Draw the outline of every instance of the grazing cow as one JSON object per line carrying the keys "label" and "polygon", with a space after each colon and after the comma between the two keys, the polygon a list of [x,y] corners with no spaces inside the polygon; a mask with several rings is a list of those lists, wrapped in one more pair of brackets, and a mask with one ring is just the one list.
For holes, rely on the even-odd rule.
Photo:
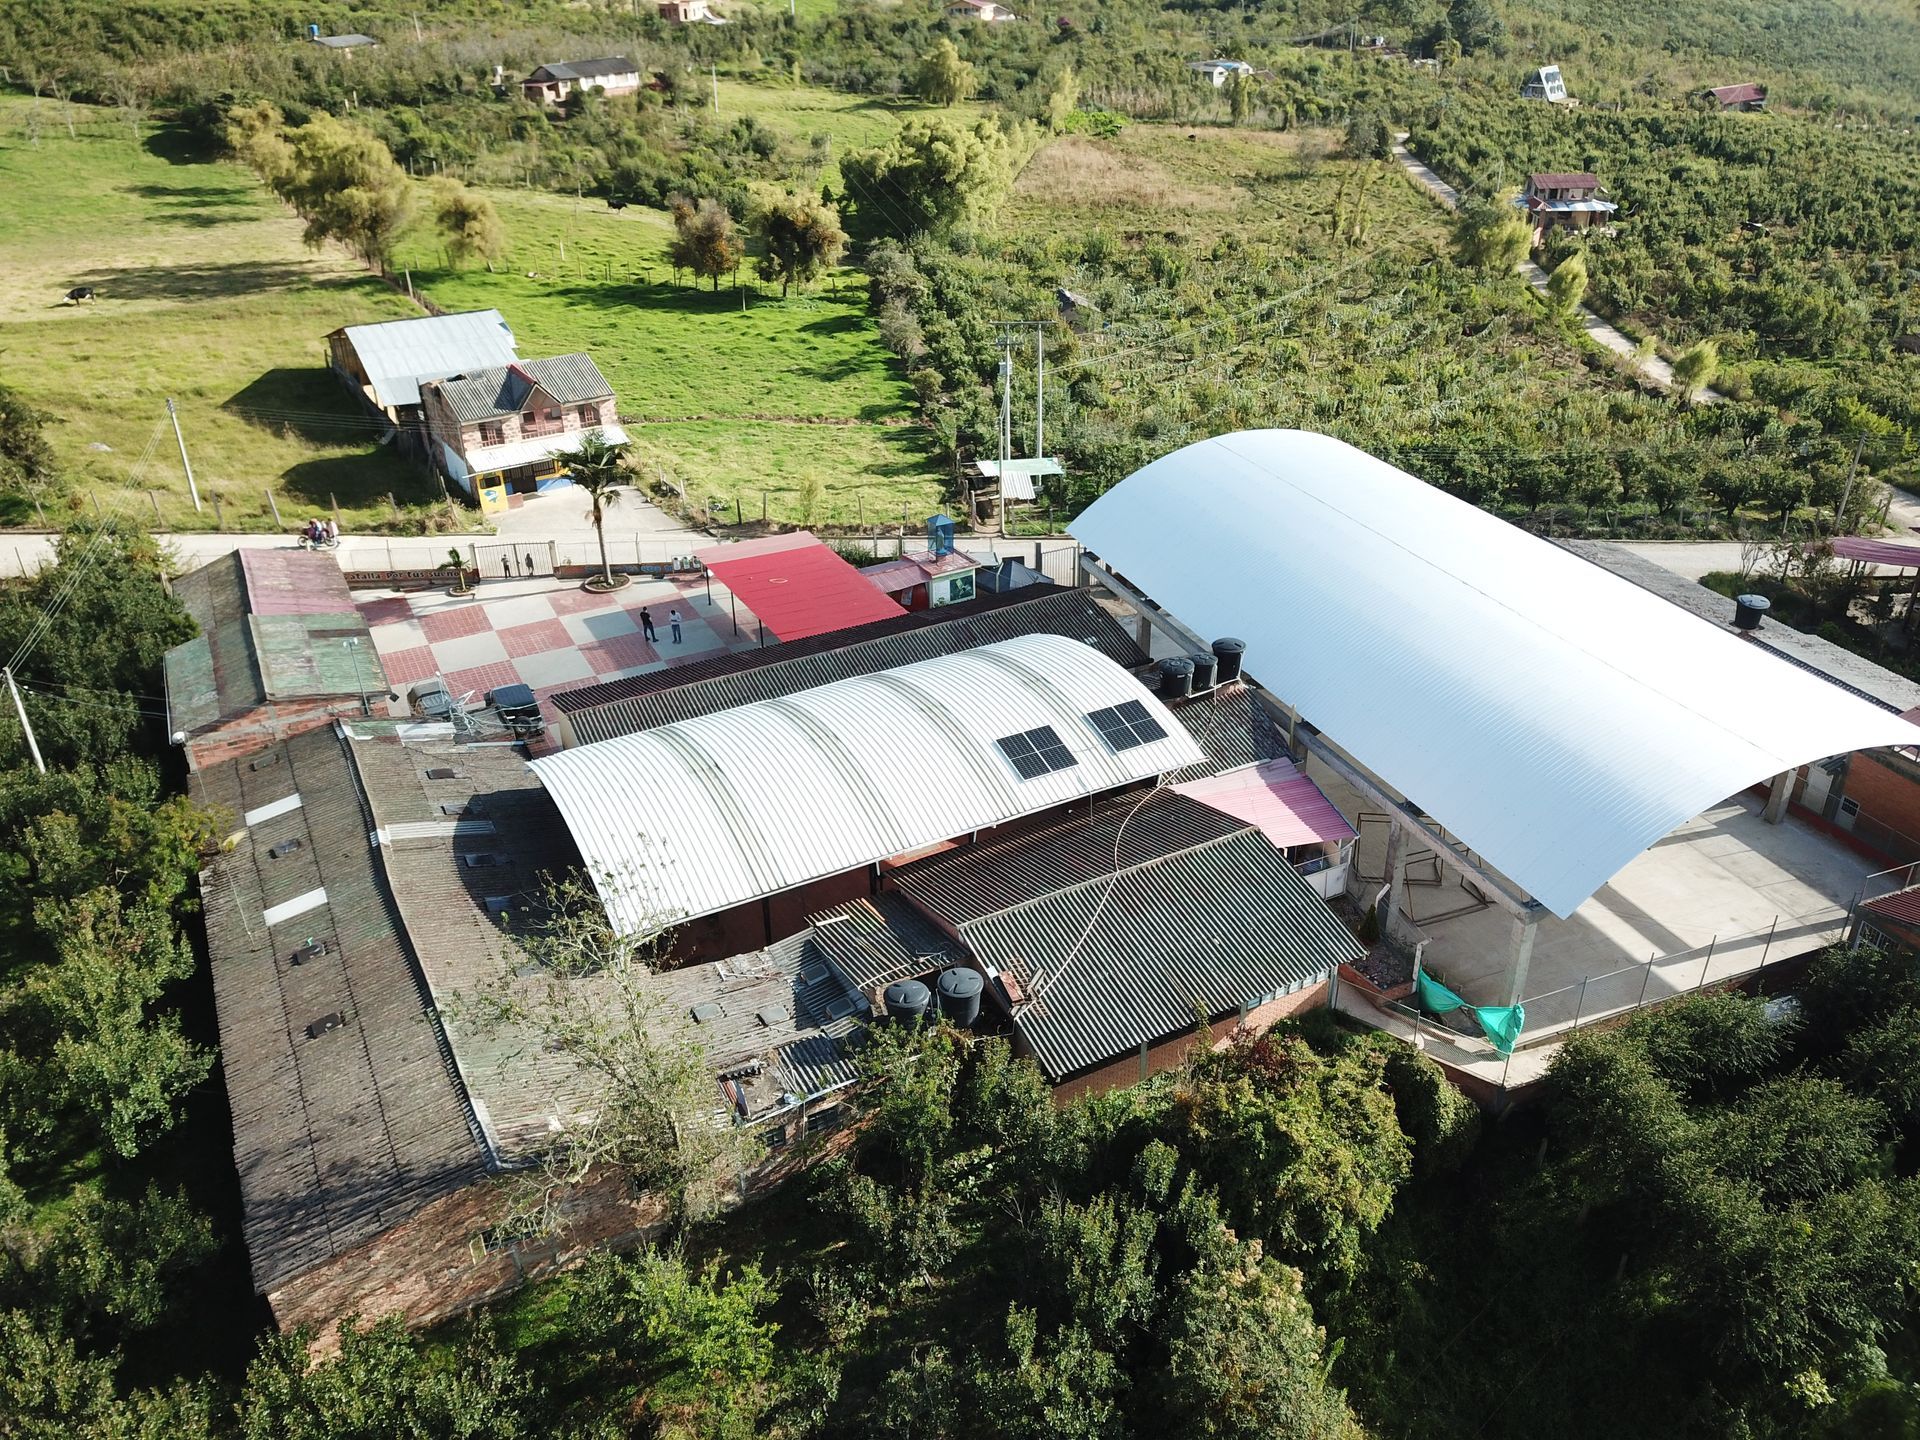
{"label": "grazing cow", "polygon": [[608,209],[616,211],[625,210],[627,202],[621,199],[609,197],[607,201]]}
{"label": "grazing cow", "polygon": [[64,298],[66,302],[71,303],[92,302],[97,296],[94,288],[90,286],[79,286],[71,289],[66,293]]}

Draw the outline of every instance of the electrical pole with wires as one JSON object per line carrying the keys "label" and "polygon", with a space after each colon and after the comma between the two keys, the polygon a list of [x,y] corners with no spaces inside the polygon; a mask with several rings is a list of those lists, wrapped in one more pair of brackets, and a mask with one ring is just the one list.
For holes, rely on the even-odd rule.
{"label": "electrical pole with wires", "polygon": [[11,667],[7,667],[4,672],[8,688],[21,725],[32,760],[37,770],[44,775],[47,769],[42,756]]}
{"label": "electrical pole with wires", "polygon": [[196,513],[200,513],[202,508],[188,454],[180,428],[174,401],[169,397],[165,402],[168,416],[171,422],[182,461],[185,476]]}
{"label": "electrical pole with wires", "polygon": [[1005,529],[1006,515],[1005,488],[1007,471],[1010,465],[1012,444],[1011,411],[1012,368],[1012,326],[1004,326],[1002,333],[1002,356],[998,366],[1001,395],[1001,409],[999,431],[999,467],[996,486],[996,523],[1002,534]]}

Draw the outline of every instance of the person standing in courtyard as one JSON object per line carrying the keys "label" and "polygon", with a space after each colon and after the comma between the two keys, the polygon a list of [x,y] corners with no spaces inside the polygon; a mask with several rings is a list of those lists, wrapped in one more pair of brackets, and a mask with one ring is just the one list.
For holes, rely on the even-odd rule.
{"label": "person standing in courtyard", "polygon": [[639,618],[644,639],[651,642],[657,640],[656,628],[649,608],[643,607],[639,613]]}
{"label": "person standing in courtyard", "polygon": [[677,607],[669,610],[668,617],[673,643],[677,645],[681,643],[683,638],[682,633],[681,619]]}

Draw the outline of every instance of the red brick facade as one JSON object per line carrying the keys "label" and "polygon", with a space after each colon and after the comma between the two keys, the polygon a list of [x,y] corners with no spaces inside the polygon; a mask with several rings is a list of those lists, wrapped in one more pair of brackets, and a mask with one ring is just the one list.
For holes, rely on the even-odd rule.
{"label": "red brick facade", "polygon": [[262,751],[284,740],[328,725],[338,716],[359,716],[362,702],[355,697],[323,697],[267,703],[189,737],[184,746],[189,768],[196,771]]}

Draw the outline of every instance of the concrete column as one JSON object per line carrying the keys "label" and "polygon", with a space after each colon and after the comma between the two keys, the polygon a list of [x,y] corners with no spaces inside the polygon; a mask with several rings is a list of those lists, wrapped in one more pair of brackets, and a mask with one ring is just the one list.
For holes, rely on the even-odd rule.
{"label": "concrete column", "polygon": [[1143,611],[1136,616],[1136,638],[1141,651],[1151,657],[1151,650],[1152,624],[1148,615]]}
{"label": "concrete column", "polygon": [[1797,770],[1787,770],[1774,777],[1768,799],[1763,812],[1763,819],[1770,824],[1779,824],[1785,818]]}
{"label": "concrete column", "polygon": [[1508,968],[1507,1005],[1514,1005],[1524,999],[1530,961],[1538,927],[1538,918],[1518,914],[1514,919]]}
{"label": "concrete column", "polygon": [[1408,836],[1405,828],[1395,817],[1390,822],[1385,868],[1387,895],[1381,919],[1381,933],[1390,943],[1394,941],[1398,923],[1404,919],[1407,911],[1407,862],[1409,849]]}

